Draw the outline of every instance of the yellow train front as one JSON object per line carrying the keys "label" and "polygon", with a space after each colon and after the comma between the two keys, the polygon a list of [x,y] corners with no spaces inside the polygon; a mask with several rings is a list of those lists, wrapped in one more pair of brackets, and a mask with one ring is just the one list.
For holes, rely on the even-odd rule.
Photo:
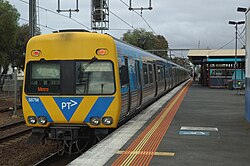
{"label": "yellow train front", "polygon": [[[118,63],[116,55],[116,51],[114,41],[110,36],[92,33],[72,32],[64,32],[38,36],[31,39],[27,45],[25,65],[25,77],[22,102],[24,116],[27,125],[33,127],[31,141],[36,141],[45,138],[60,140],[65,140],[71,142],[80,139],[93,139],[93,136],[98,132],[102,134],[102,132],[107,133],[109,129],[118,127],[117,126],[121,108],[121,103],[120,85]],[[91,128],[103,128],[106,130],[91,130]]]}

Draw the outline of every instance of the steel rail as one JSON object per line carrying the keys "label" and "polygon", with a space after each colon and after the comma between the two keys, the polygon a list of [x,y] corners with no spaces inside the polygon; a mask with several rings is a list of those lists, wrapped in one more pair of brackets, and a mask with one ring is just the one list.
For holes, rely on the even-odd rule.
{"label": "steel rail", "polygon": [[1,126],[0,127],[0,131],[2,131],[12,128],[25,124],[25,123],[24,119],[23,121],[21,121],[9,124]]}
{"label": "steel rail", "polygon": [[30,128],[26,129],[25,129],[21,131],[14,134],[8,135],[0,138],[0,143],[2,143],[6,142],[10,140],[12,140],[16,138],[24,135],[31,132],[32,129]]}

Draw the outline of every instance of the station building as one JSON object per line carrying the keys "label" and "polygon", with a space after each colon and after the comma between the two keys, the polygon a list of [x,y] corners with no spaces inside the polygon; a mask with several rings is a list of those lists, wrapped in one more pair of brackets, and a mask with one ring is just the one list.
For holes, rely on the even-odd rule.
{"label": "station building", "polygon": [[[231,89],[239,87],[245,80],[245,49],[237,49],[237,56],[235,56],[235,49],[224,49],[216,50],[210,49],[208,50],[199,49],[195,50],[191,50],[187,53],[190,60],[194,65],[194,71],[197,72],[193,75],[198,77],[199,83],[210,88],[227,88]],[[236,68],[235,66],[236,63]]]}

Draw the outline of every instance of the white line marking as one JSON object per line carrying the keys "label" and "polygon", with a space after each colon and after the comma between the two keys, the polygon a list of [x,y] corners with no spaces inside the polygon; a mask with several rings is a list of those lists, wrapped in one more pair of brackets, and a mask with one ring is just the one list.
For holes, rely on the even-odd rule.
{"label": "white line marking", "polygon": [[218,131],[218,128],[208,127],[195,127],[187,126],[183,126],[179,129],[182,130],[188,130],[203,131]]}

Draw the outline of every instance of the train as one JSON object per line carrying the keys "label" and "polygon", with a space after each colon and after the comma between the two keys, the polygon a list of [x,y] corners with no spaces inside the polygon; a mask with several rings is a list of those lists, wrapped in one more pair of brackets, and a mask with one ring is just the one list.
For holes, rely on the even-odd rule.
{"label": "train", "polygon": [[37,143],[48,139],[60,142],[60,149],[72,152],[72,147],[76,145],[78,151],[80,151],[78,147],[88,145],[108,134],[173,88],[190,77],[190,71],[172,62],[167,60],[115,38],[110,35],[84,31],[74,30],[61,30],[50,34],[46,34],[32,37],[27,44],[25,63],[24,80],[22,100],[23,112],[26,125],[32,127],[32,134],[29,140],[32,143]]}

